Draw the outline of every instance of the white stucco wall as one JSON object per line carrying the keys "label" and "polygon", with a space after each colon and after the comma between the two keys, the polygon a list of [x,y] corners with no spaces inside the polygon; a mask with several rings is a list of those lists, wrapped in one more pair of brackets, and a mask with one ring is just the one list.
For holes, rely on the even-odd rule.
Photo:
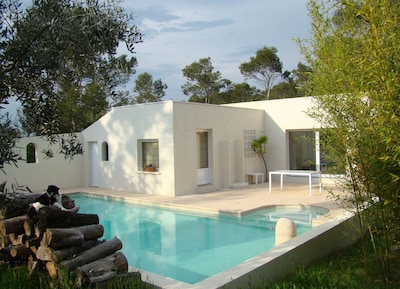
{"label": "white stucco wall", "polygon": [[[83,131],[84,144],[91,144],[97,146],[98,150],[97,160],[93,161],[90,160],[91,155],[89,151],[85,155],[85,162],[84,177],[86,186],[94,185],[91,182],[93,170],[97,169],[92,166],[98,165],[98,183],[95,185],[100,187],[126,191],[164,195],[174,195],[174,176],[173,165],[174,148],[172,119],[173,109],[173,101],[143,104],[129,106],[117,107]],[[137,139],[158,139],[160,150],[160,172],[150,173],[141,172],[141,167],[138,166],[138,156]],[[104,141],[108,143],[109,147],[109,161],[101,161],[101,148]]]}
{"label": "white stucco wall", "polygon": [[[264,171],[263,165],[260,159],[256,156],[248,158],[244,158],[243,152],[244,130],[255,130],[258,136],[264,133],[264,129],[263,118],[264,112],[250,109],[226,107],[222,106],[196,103],[184,103],[174,102],[174,109],[175,176],[176,190],[176,195],[192,194],[198,192],[204,192],[229,187],[231,184],[245,181],[246,173],[257,171],[262,172]],[[211,185],[197,187],[197,156],[196,133],[200,130],[206,130],[210,132],[211,140],[210,153]]]}
{"label": "white stucco wall", "polygon": [[[163,102],[120,107],[116,108],[82,132],[87,149],[85,156],[84,179],[87,186],[93,185],[105,188],[130,191],[151,194],[174,196],[185,195],[215,190],[227,187],[232,183],[245,181],[246,172],[263,171],[262,163],[258,157],[243,159],[243,140],[244,130],[255,130],[259,136],[263,133],[263,111],[257,111],[249,109],[225,107],[203,104],[167,101]],[[199,187],[197,183],[197,154],[196,133],[200,130],[208,130],[210,134],[210,163],[211,181],[209,185]],[[159,139],[160,170],[155,173],[144,173],[138,166],[138,152],[137,139]],[[107,142],[109,146],[109,161],[101,161],[102,142]],[[91,160],[92,145],[96,147],[98,152],[95,161]],[[93,184],[93,169],[98,172],[97,183]]]}
{"label": "white stucco wall", "polygon": [[[48,185],[52,184],[62,188],[83,186],[83,156],[74,156],[73,160],[65,159],[64,155],[59,153],[59,143],[51,144],[45,139],[38,137],[30,137],[18,139],[15,150],[23,159],[17,162],[18,167],[11,165],[5,165],[4,170],[7,173],[0,172],[0,182],[7,180],[8,189],[13,184],[17,184],[27,186],[32,190],[36,192],[41,192],[47,189]],[[26,163],[26,148],[29,143],[35,144],[36,148],[36,163]],[[50,158],[46,158],[44,153],[42,153],[43,149],[51,149],[53,153],[54,157]],[[79,140],[81,140],[81,134],[77,134]]]}
{"label": "white stucco wall", "polygon": [[296,130],[308,130],[320,127],[318,123],[307,114],[307,111],[313,107],[312,98],[310,97],[302,97],[298,98],[292,98],[272,100],[230,104],[226,106],[243,107],[257,109],[263,109],[265,112],[265,127],[266,135],[269,137],[266,156],[269,170],[289,169],[289,149],[288,132]]}

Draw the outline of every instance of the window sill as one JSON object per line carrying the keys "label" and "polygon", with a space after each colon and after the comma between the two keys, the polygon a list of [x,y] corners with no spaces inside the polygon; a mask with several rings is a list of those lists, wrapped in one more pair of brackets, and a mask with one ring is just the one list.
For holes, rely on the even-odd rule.
{"label": "window sill", "polygon": [[153,171],[155,172],[149,171],[137,171],[138,174],[148,174],[159,175],[162,174],[158,171]]}

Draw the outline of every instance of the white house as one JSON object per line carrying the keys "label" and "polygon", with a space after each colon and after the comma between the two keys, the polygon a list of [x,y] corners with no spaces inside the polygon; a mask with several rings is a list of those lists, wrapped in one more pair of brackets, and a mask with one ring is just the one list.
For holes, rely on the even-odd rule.
{"label": "white house", "polygon": [[43,149],[48,149],[49,144],[39,138],[25,138],[19,140],[18,146],[23,154],[34,145],[35,161],[28,163],[22,161],[18,163],[19,168],[6,165],[4,178],[12,183],[16,180],[34,190],[44,190],[49,183],[62,187],[90,186],[128,191],[171,196],[179,196],[212,191],[247,182],[247,174],[254,172],[264,172],[264,166],[261,160],[251,149],[251,141],[265,134],[269,138],[266,157],[270,170],[285,169],[321,169],[321,162],[318,147],[318,134],[313,129],[318,126],[305,112],[312,107],[311,97],[240,103],[225,105],[216,105],[171,101],[116,107],[79,134],[84,146],[85,154],[67,162],[61,154],[49,159],[44,159]]}

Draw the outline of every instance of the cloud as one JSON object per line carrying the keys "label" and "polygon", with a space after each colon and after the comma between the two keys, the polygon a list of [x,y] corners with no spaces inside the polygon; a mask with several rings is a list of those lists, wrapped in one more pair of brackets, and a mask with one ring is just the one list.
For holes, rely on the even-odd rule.
{"label": "cloud", "polygon": [[278,50],[278,54],[286,70],[293,70],[302,59],[297,45],[293,39],[296,37],[303,38],[307,37],[310,24],[306,8],[307,0],[250,0],[246,1],[238,0],[220,0],[192,1],[171,0],[167,2],[148,0],[139,2],[125,3],[134,15],[138,15],[136,23],[145,35],[143,43],[137,46],[138,74],[145,71],[151,73],[155,79],[161,78],[169,87],[165,99],[173,99],[182,100],[188,98],[182,93],[181,85],[187,81],[182,74],[182,69],[201,58],[210,57],[215,70],[219,70],[223,77],[235,82],[243,82],[245,78],[240,74],[239,65],[254,56],[257,50],[265,46],[275,46]]}

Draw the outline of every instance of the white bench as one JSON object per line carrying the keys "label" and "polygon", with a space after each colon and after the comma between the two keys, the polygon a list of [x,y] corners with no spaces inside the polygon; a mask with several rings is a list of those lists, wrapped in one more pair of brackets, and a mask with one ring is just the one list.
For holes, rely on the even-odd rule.
{"label": "white bench", "polygon": [[319,178],[319,191],[320,193],[322,189],[321,176],[321,172],[317,171],[297,170],[279,170],[275,171],[270,171],[269,174],[269,193],[271,193],[272,189],[272,175],[280,175],[280,185],[281,191],[283,188],[283,176],[286,175],[301,176],[305,176],[309,178],[309,193],[311,197],[312,195],[312,177],[314,176],[318,176]]}
{"label": "white bench", "polygon": [[[261,177],[260,180],[261,178],[261,183],[265,182],[264,181],[264,173],[250,173],[249,172],[248,177],[251,176],[252,176],[252,179],[255,184],[258,184],[258,178]],[[250,183],[250,181],[248,178],[248,182]]]}

